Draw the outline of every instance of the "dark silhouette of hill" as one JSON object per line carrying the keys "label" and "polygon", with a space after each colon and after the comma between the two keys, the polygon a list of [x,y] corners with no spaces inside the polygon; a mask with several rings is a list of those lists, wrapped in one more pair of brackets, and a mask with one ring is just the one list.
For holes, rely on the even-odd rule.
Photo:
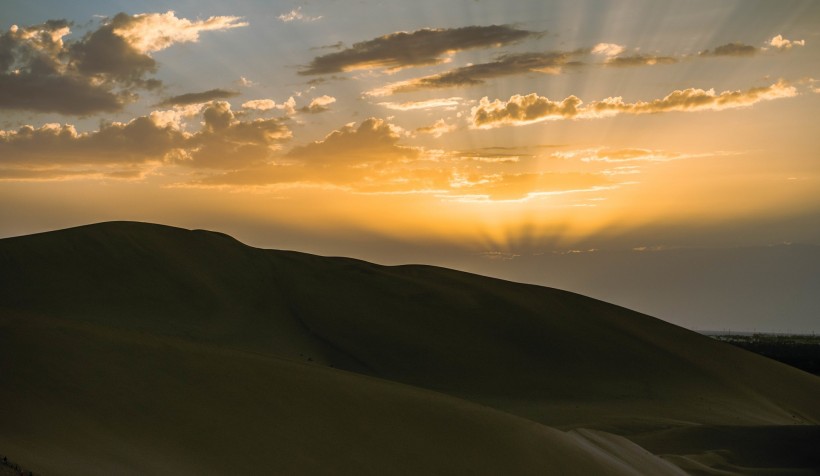
{"label": "dark silhouette of hill", "polygon": [[[675,474],[678,469],[628,440],[653,443],[657,453],[683,467],[754,468],[743,451],[692,437],[685,428],[758,428],[758,443],[768,428],[813,429],[820,419],[820,379],[806,373],[641,314],[577,294],[425,266],[386,267],[355,260],[252,248],[220,233],[130,222],[113,222],[0,240],[0,366],[2,372],[0,449],[37,471],[65,474],[98,474],[156,473],[373,474],[543,474],[550,471],[572,474]],[[811,469],[812,461],[795,454],[796,469]],[[767,461],[788,459],[783,449]],[[818,432],[803,432],[798,438],[817,438]]]}

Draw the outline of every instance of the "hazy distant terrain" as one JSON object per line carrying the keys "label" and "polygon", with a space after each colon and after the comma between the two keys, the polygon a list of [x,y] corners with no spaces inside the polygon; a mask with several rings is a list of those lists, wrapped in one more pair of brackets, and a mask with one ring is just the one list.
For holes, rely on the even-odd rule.
{"label": "hazy distant terrain", "polygon": [[787,364],[815,375],[820,375],[820,336],[813,335],[767,334],[758,333],[746,334],[729,334],[725,333],[710,335],[714,339],[725,342]]}
{"label": "hazy distant terrain", "polygon": [[128,222],[112,222],[0,241],[0,451],[27,468],[46,474],[679,474],[726,474],[718,472],[812,474],[820,469],[820,378],[633,311],[572,293],[427,266],[386,267],[355,260],[252,248],[219,233]]}
{"label": "hazy distant terrain", "polygon": [[799,244],[780,244],[772,246],[625,250],[602,250],[570,252],[551,252],[519,251],[520,257],[511,254],[464,256],[452,260],[452,265],[462,269],[512,280],[566,289],[635,309],[691,329],[807,333],[817,330],[817,311],[820,302],[820,246]]}

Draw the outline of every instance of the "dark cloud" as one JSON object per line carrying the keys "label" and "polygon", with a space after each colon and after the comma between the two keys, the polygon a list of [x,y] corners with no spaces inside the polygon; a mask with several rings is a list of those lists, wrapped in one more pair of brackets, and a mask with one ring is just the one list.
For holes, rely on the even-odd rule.
{"label": "dark cloud", "polygon": [[222,89],[212,89],[207,91],[192,93],[188,93],[170,97],[164,100],[157,105],[164,107],[177,106],[206,103],[218,99],[225,99],[239,95],[239,91],[234,91]]}
{"label": "dark cloud", "polygon": [[552,74],[557,74],[563,66],[574,64],[569,61],[575,53],[559,52],[533,53],[509,54],[498,57],[495,61],[464,66],[446,72],[394,83],[372,91],[368,94],[375,96],[383,96],[398,93],[430,89],[438,89],[461,86],[471,86],[481,84],[492,78],[536,72]]}
{"label": "dark cloud", "polygon": [[701,56],[751,56],[757,53],[759,49],[751,45],[742,44],[741,43],[732,42],[727,44],[716,47],[711,50],[706,50],[700,53]]}
{"label": "dark cloud", "polygon": [[124,92],[115,92],[106,87],[102,87],[91,83],[85,78],[72,75],[47,75],[22,72],[18,74],[0,74],[0,109],[23,110],[42,112],[53,112],[69,115],[86,115],[102,112],[114,112],[120,110],[131,96]]}
{"label": "dark cloud", "polygon": [[331,49],[338,50],[343,49],[344,45],[342,41],[338,41],[338,42],[332,44],[319,46],[315,47],[311,47],[310,50],[322,50]]}
{"label": "dark cloud", "polygon": [[637,55],[611,57],[604,63],[609,66],[621,67],[640,66],[666,64],[673,64],[679,61],[676,57],[650,55],[636,54]]}
{"label": "dark cloud", "polygon": [[127,85],[144,86],[159,86],[156,80],[150,83],[144,79],[145,75],[156,72],[157,66],[156,61],[144,52],[139,51],[124,38],[114,32],[134,21],[131,16],[120,12],[108,23],[103,25],[98,29],[85,35],[83,39],[73,44],[67,49],[72,65],[81,74],[88,77],[96,76]]}
{"label": "dark cloud", "polygon": [[148,54],[167,47],[176,42],[197,42],[199,32],[245,26],[234,17],[213,17],[198,22],[177,18],[172,11],[164,14],[117,14],[77,40],[64,40],[71,31],[72,23],[65,20],[50,20],[41,24],[25,27],[13,26],[0,36],[0,109],[24,110],[79,115],[116,111],[135,99],[137,90],[152,90],[161,86],[161,82],[150,76],[157,71],[157,62]]}
{"label": "dark cloud", "polygon": [[[0,36],[0,108],[83,115],[99,112],[117,111],[134,98],[133,88],[153,88],[161,84],[157,80],[143,78],[157,69],[153,59],[133,49],[120,37],[112,33],[113,23],[104,25],[75,42],[67,43],[62,39],[70,33],[71,23],[64,20],[51,20],[42,24],[26,27],[14,26]],[[122,22],[122,14],[114,18]]]}
{"label": "dark cloud", "polygon": [[331,53],[314,58],[308,66],[298,73],[304,75],[329,74],[358,69],[375,68],[397,69],[406,67],[428,65],[441,63],[445,54],[467,49],[492,47],[514,43],[539,34],[531,31],[517,29],[506,25],[492,25],[490,26],[474,26],[446,29],[423,29],[410,32],[398,32],[354,44],[350,47],[338,52]]}

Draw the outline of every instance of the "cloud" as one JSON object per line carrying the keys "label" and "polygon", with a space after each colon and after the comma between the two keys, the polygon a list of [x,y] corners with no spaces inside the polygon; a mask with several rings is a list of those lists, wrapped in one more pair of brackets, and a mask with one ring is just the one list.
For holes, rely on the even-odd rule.
{"label": "cloud", "polygon": [[785,38],[781,35],[777,35],[770,40],[769,40],[768,44],[780,50],[786,50],[790,49],[794,46],[805,46],[806,43],[805,40],[789,40]]}
{"label": "cloud", "polygon": [[387,96],[397,93],[462,86],[472,86],[482,84],[488,79],[512,75],[524,74],[533,72],[551,74],[558,74],[563,66],[568,64],[574,53],[552,52],[554,53],[527,53],[502,55],[495,61],[464,66],[446,72],[394,83],[366,92],[370,96]]}
{"label": "cloud", "polygon": [[137,97],[136,89],[157,89],[162,82],[149,76],[157,71],[157,63],[148,53],[165,48],[175,42],[196,41],[200,31],[244,26],[233,17],[212,17],[207,20],[194,22],[176,18],[172,11],[165,14],[151,14],[129,15],[122,13],[104,21],[99,27],[72,41],[63,41],[71,32],[72,23],[65,20],[50,20],[42,24],[25,27],[14,25],[0,36],[0,108],[78,115],[117,111]]}
{"label": "cloud", "polygon": [[416,129],[416,132],[423,134],[427,134],[431,135],[436,138],[441,136],[456,129],[458,127],[453,124],[447,124],[444,119],[439,119],[433,124],[429,126],[420,127]]}
{"label": "cloud", "polygon": [[[237,119],[226,102],[215,101],[195,113],[184,110],[155,111],[148,115],[138,117],[126,123],[115,122],[101,125],[99,130],[81,133],[71,124],[47,124],[40,127],[24,126],[16,130],[0,131],[0,169],[6,170],[6,178],[13,175],[31,180],[39,176],[87,178],[93,176],[107,176],[114,171],[131,170],[135,176],[148,165],[173,164],[204,169],[227,170],[242,168],[264,163],[280,149],[282,143],[290,139],[292,133],[280,119],[262,119],[243,121]],[[201,116],[204,122],[198,131],[191,133],[184,130],[183,123],[191,114]]]}
{"label": "cloud", "polygon": [[243,109],[261,111],[267,111],[275,109],[284,111],[286,115],[292,115],[296,113],[296,102],[293,97],[289,97],[284,103],[277,103],[273,100],[269,99],[259,99],[246,101],[241,106]]}
{"label": "cloud", "polygon": [[[726,155],[728,153],[720,151],[703,154],[686,154],[653,149],[639,148],[622,148],[618,149],[598,147],[598,148],[553,152],[552,157],[571,160],[578,160],[584,163],[605,163],[612,164],[664,162],[701,157],[710,157]],[[640,168],[636,166],[629,166],[631,167]]]}
{"label": "cloud", "polygon": [[636,55],[611,57],[606,60],[605,64],[609,66],[619,67],[642,66],[651,66],[661,64],[673,64],[678,62],[677,58],[666,56],[645,55],[641,54],[634,54]]}
{"label": "cloud", "polygon": [[663,98],[645,102],[625,103],[621,97],[610,97],[585,105],[577,96],[570,96],[561,101],[554,101],[534,93],[524,96],[515,94],[507,101],[495,100],[490,102],[486,96],[471,111],[472,126],[479,128],[490,128],[508,125],[522,125],[549,120],[574,119],[585,119],[609,117],[621,114],[644,114],[680,111],[720,110],[750,106],[759,102],[798,95],[796,88],[781,80],[769,86],[753,88],[743,91],[725,91],[718,94],[713,89],[707,90],[692,88],[674,91]]}
{"label": "cloud", "polygon": [[578,108],[583,102],[575,96],[570,96],[561,101],[553,101],[548,98],[532,93],[525,96],[519,95],[514,95],[507,101],[494,100],[490,102],[486,96],[481,99],[478,106],[472,108],[471,112],[473,125],[480,128],[489,127],[496,127],[502,125],[517,125],[556,119],[573,118],[579,114]]}
{"label": "cloud", "polygon": [[313,17],[305,15],[301,12],[301,7],[298,7],[285,14],[282,14],[277,17],[280,21],[288,23],[289,22],[297,21],[306,22],[311,22],[316,21],[322,18],[322,16],[317,16]]}
{"label": "cloud", "polygon": [[624,103],[620,97],[606,99],[602,101],[592,103],[584,109],[583,113],[591,117],[597,117],[623,113],[630,114],[640,114],[681,111],[720,110],[750,106],[759,102],[781,98],[797,96],[796,88],[781,80],[769,86],[752,88],[745,91],[724,91],[718,94],[712,89],[706,90],[695,88],[674,91],[663,98],[647,102]]}
{"label": "cloud", "polygon": [[125,123],[116,122],[102,125],[99,130],[89,133],[79,133],[74,126],[66,124],[46,124],[38,128],[27,125],[13,131],[0,131],[0,161],[3,167],[13,166],[24,169],[35,167],[55,167],[72,165],[113,164],[111,163],[131,164],[164,159],[169,152],[184,145],[186,138],[184,133],[172,124],[161,124],[157,116],[142,116]]}
{"label": "cloud", "polygon": [[244,103],[240,106],[244,109],[249,109],[263,111],[274,109],[276,105],[275,101],[268,99],[259,99],[257,100],[250,100]]}
{"label": "cloud", "polygon": [[201,92],[184,94],[170,97],[158,104],[162,107],[177,106],[206,103],[216,99],[224,99],[237,96],[240,92],[221,89],[212,89],[210,90]]}
{"label": "cloud", "polygon": [[751,45],[733,42],[716,47],[711,50],[706,50],[700,53],[700,56],[751,56],[757,53],[759,49]]}
{"label": "cloud", "polygon": [[328,106],[331,104],[336,102],[336,98],[327,95],[323,95],[315,98],[309,103],[309,105],[302,108],[301,111],[311,113],[316,113],[323,112],[329,110]]}
{"label": "cloud", "polygon": [[[370,118],[358,123],[351,123],[341,127],[321,139],[305,145],[298,146],[266,163],[205,176],[179,186],[248,189],[271,187],[280,190],[296,187],[319,187],[361,194],[435,194],[439,199],[461,201],[521,201],[547,196],[601,191],[617,187],[606,174],[571,172],[522,172],[510,168],[519,166],[520,155],[499,157],[496,151],[450,153],[402,145],[400,140],[408,135],[404,130],[382,119]],[[439,121],[430,128],[449,128],[444,121]]]}
{"label": "cloud", "polygon": [[415,66],[422,66],[442,63],[445,55],[466,49],[496,47],[517,42],[536,35],[538,33],[518,29],[505,25],[492,25],[442,29],[423,29],[410,32],[397,32],[366,41],[357,43],[341,51],[315,57],[307,67],[298,73],[304,75],[330,74],[353,70],[383,68],[392,70]]}
{"label": "cloud", "polygon": [[400,103],[390,102],[381,102],[377,104],[393,110],[407,111],[414,110],[425,110],[439,108],[450,109],[454,109],[463,103],[463,98],[459,97],[451,97],[447,98],[442,98],[419,101],[413,101]]}
{"label": "cloud", "polygon": [[174,11],[169,11],[165,13],[148,13],[132,15],[121,13],[115,16],[108,25],[113,33],[122,38],[135,50],[141,53],[157,52],[176,43],[195,42],[199,41],[199,33],[206,31],[220,31],[247,26],[249,24],[234,16],[212,16],[205,20],[197,20],[193,21],[183,18],[177,18]]}
{"label": "cloud", "polygon": [[282,184],[327,185],[354,190],[383,190],[385,186],[394,192],[398,183],[405,183],[413,177],[425,176],[424,171],[409,171],[402,168],[419,158],[421,149],[399,145],[399,140],[405,134],[402,129],[381,119],[369,118],[358,124],[350,123],[332,132],[322,139],[302,146],[295,147],[285,154],[277,158],[275,164],[266,164],[206,177],[189,184],[189,186],[217,187],[228,186],[265,186]]}
{"label": "cloud", "polygon": [[462,201],[522,201],[541,196],[599,191],[613,188],[613,184],[603,175],[572,172],[560,173],[546,173],[519,173],[483,174],[477,173],[459,176],[451,182],[453,198]]}
{"label": "cloud", "polygon": [[241,77],[234,83],[236,84],[243,87],[251,87],[256,85],[257,84],[253,81],[243,76],[239,76]]}
{"label": "cloud", "polygon": [[204,108],[202,112],[204,124],[201,130],[187,139],[185,149],[178,157],[177,163],[193,167],[216,169],[236,169],[267,162],[280,148],[280,144],[290,139],[293,135],[281,119],[273,118],[242,121],[236,118],[229,103],[222,101],[215,101]]}
{"label": "cloud", "polygon": [[616,56],[620,54],[624,51],[626,47],[612,43],[600,43],[591,48],[591,53],[594,54],[603,55],[607,57],[611,57]]}
{"label": "cloud", "polygon": [[[7,109],[84,115],[96,112],[111,112],[119,110],[130,98],[128,93],[114,90],[105,77],[96,77],[77,70],[69,54],[69,50],[62,39],[70,33],[71,23],[65,20],[51,20],[42,24],[25,27],[14,25],[0,36],[0,108]],[[153,68],[153,63],[140,62],[132,67],[144,72]]]}
{"label": "cloud", "polygon": [[337,42],[332,44],[319,46],[315,47],[311,47],[310,50],[321,50],[330,49],[339,50],[343,48],[345,44],[341,41]]}
{"label": "cloud", "polygon": [[106,166],[89,169],[80,168],[73,170],[68,169],[40,168],[18,169],[14,168],[6,169],[0,168],[0,182],[46,182],[76,180],[140,180],[145,178],[157,169],[152,166],[132,166]]}
{"label": "cloud", "polygon": [[296,147],[288,153],[287,157],[311,164],[345,164],[354,163],[359,164],[373,162],[383,163],[398,160],[405,160],[414,158],[418,156],[418,149],[399,145],[398,142],[404,133],[402,129],[381,119],[375,118],[369,118],[357,126],[353,124],[349,124],[327,135],[324,139],[302,146]]}

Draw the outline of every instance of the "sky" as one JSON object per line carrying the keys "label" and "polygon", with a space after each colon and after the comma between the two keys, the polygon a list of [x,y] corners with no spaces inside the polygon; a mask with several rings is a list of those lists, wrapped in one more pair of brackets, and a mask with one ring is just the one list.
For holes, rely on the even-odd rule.
{"label": "sky", "polygon": [[[4,0],[0,27],[0,238],[111,220],[134,220],[224,231],[251,245],[361,258],[387,264],[423,262],[582,292],[629,306],[688,327],[820,331],[816,288],[820,283],[817,259],[820,242],[820,139],[816,125],[820,99],[820,1],[607,1],[371,0],[349,1],[85,1],[81,2]],[[701,304],[667,298],[672,287]],[[666,278],[693,275],[685,284]],[[778,275],[777,285],[759,278]]]}

